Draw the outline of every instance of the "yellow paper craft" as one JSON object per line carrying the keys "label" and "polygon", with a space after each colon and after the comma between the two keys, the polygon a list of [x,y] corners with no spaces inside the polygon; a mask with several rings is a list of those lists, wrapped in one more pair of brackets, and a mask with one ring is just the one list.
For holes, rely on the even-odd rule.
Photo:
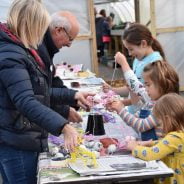
{"label": "yellow paper craft", "polygon": [[81,137],[79,137],[78,140],[78,146],[74,148],[74,151],[69,154],[71,154],[71,158],[70,161],[72,162],[76,162],[78,158],[79,159],[82,160],[84,164],[89,166],[92,167],[97,167],[97,164],[96,157],[95,153],[94,153],[89,150],[85,148],[86,147],[82,145],[83,141]]}

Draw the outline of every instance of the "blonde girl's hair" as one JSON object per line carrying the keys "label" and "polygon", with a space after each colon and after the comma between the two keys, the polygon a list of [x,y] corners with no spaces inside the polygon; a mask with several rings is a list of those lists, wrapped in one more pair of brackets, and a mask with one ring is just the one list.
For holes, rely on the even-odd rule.
{"label": "blonde girl's hair", "polygon": [[148,46],[151,46],[154,51],[158,51],[164,60],[165,60],[165,54],[161,45],[157,39],[153,38],[152,34],[149,29],[145,26],[139,23],[132,23],[131,25],[126,28],[123,34],[123,40],[125,40],[129,43],[139,46],[140,45],[142,40],[145,40],[147,42]]}
{"label": "blonde girl's hair", "polygon": [[160,95],[160,96],[164,95],[168,93],[179,93],[179,78],[177,73],[173,67],[167,62],[166,61],[162,61],[158,60],[158,61],[151,63],[145,66],[144,71],[143,69],[143,74],[147,75],[158,89],[159,89]]}
{"label": "blonde girl's hair", "polygon": [[184,97],[181,96],[175,93],[171,93],[163,96],[157,101],[153,109],[153,112],[154,116],[157,120],[159,122],[163,125],[163,129],[164,133],[167,133],[173,131],[184,131]]}
{"label": "blonde girl's hair", "polygon": [[37,49],[37,47],[41,42],[50,22],[50,17],[45,7],[37,0],[14,0],[13,3],[10,8],[7,21],[8,26],[11,32],[17,36],[27,49],[28,48],[33,48]]}

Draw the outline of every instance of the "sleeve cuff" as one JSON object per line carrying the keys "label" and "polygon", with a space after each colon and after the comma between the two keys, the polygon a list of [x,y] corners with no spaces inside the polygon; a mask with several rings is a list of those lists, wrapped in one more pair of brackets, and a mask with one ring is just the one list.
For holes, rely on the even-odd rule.
{"label": "sleeve cuff", "polygon": [[124,106],[118,114],[121,116],[126,110]]}

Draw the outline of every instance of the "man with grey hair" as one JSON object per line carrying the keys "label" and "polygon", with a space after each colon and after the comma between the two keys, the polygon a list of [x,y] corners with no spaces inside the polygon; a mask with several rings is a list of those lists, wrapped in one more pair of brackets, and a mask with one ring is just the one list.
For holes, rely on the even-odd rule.
{"label": "man with grey hair", "polygon": [[58,49],[60,49],[65,46],[70,47],[71,45],[73,40],[75,39],[79,32],[79,24],[75,16],[71,13],[67,11],[61,11],[54,13],[51,17],[51,22],[49,28],[51,35],[52,38],[55,45]]}
{"label": "man with grey hair", "polygon": [[62,80],[61,80],[57,77],[56,79],[54,76],[55,72],[55,68],[53,64],[53,58],[56,53],[63,47],[70,47],[72,43],[72,42],[76,37],[79,32],[79,24],[76,18],[71,12],[65,11],[61,11],[54,13],[51,17],[51,22],[49,28],[46,33],[44,37],[43,43],[39,46],[38,51],[40,56],[44,62],[46,66],[46,70],[48,71],[51,69],[53,72],[53,80],[52,87],[58,88],[62,88],[63,95],[68,99],[69,99],[67,104],[55,104],[51,102],[51,106],[55,111],[59,113],[70,121],[73,122],[78,122],[82,121],[80,116],[72,106],[79,106],[85,109],[89,108],[89,104],[87,100],[86,101],[87,96],[92,95],[94,94],[90,93],[84,92],[79,92],[75,90],[69,89],[64,86]]}

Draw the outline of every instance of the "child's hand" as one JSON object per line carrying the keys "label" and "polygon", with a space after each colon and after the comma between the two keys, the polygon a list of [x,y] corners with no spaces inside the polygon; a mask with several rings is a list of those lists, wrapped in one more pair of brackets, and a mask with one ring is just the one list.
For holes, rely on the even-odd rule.
{"label": "child's hand", "polygon": [[104,93],[106,93],[110,90],[112,90],[112,88],[109,84],[105,83],[104,83],[102,87]]}
{"label": "child's hand", "polygon": [[135,94],[135,93],[130,90],[131,104],[137,104],[140,99],[140,97]]}
{"label": "child's hand", "polygon": [[124,105],[122,101],[117,99],[112,99],[108,101],[106,105],[106,108],[110,111],[116,111],[118,114],[122,109],[123,107],[124,109]]}
{"label": "child's hand", "polygon": [[151,139],[147,141],[140,141],[136,142],[139,144],[137,145],[145,146],[149,147],[152,146],[152,139]]}
{"label": "child's hand", "polygon": [[138,144],[139,143],[135,140],[130,140],[125,142],[128,143],[126,145],[126,149],[132,151]]}
{"label": "child's hand", "polygon": [[123,65],[128,62],[127,61],[127,60],[125,56],[123,56],[125,55],[120,52],[117,52],[115,56],[115,61],[122,66]]}

